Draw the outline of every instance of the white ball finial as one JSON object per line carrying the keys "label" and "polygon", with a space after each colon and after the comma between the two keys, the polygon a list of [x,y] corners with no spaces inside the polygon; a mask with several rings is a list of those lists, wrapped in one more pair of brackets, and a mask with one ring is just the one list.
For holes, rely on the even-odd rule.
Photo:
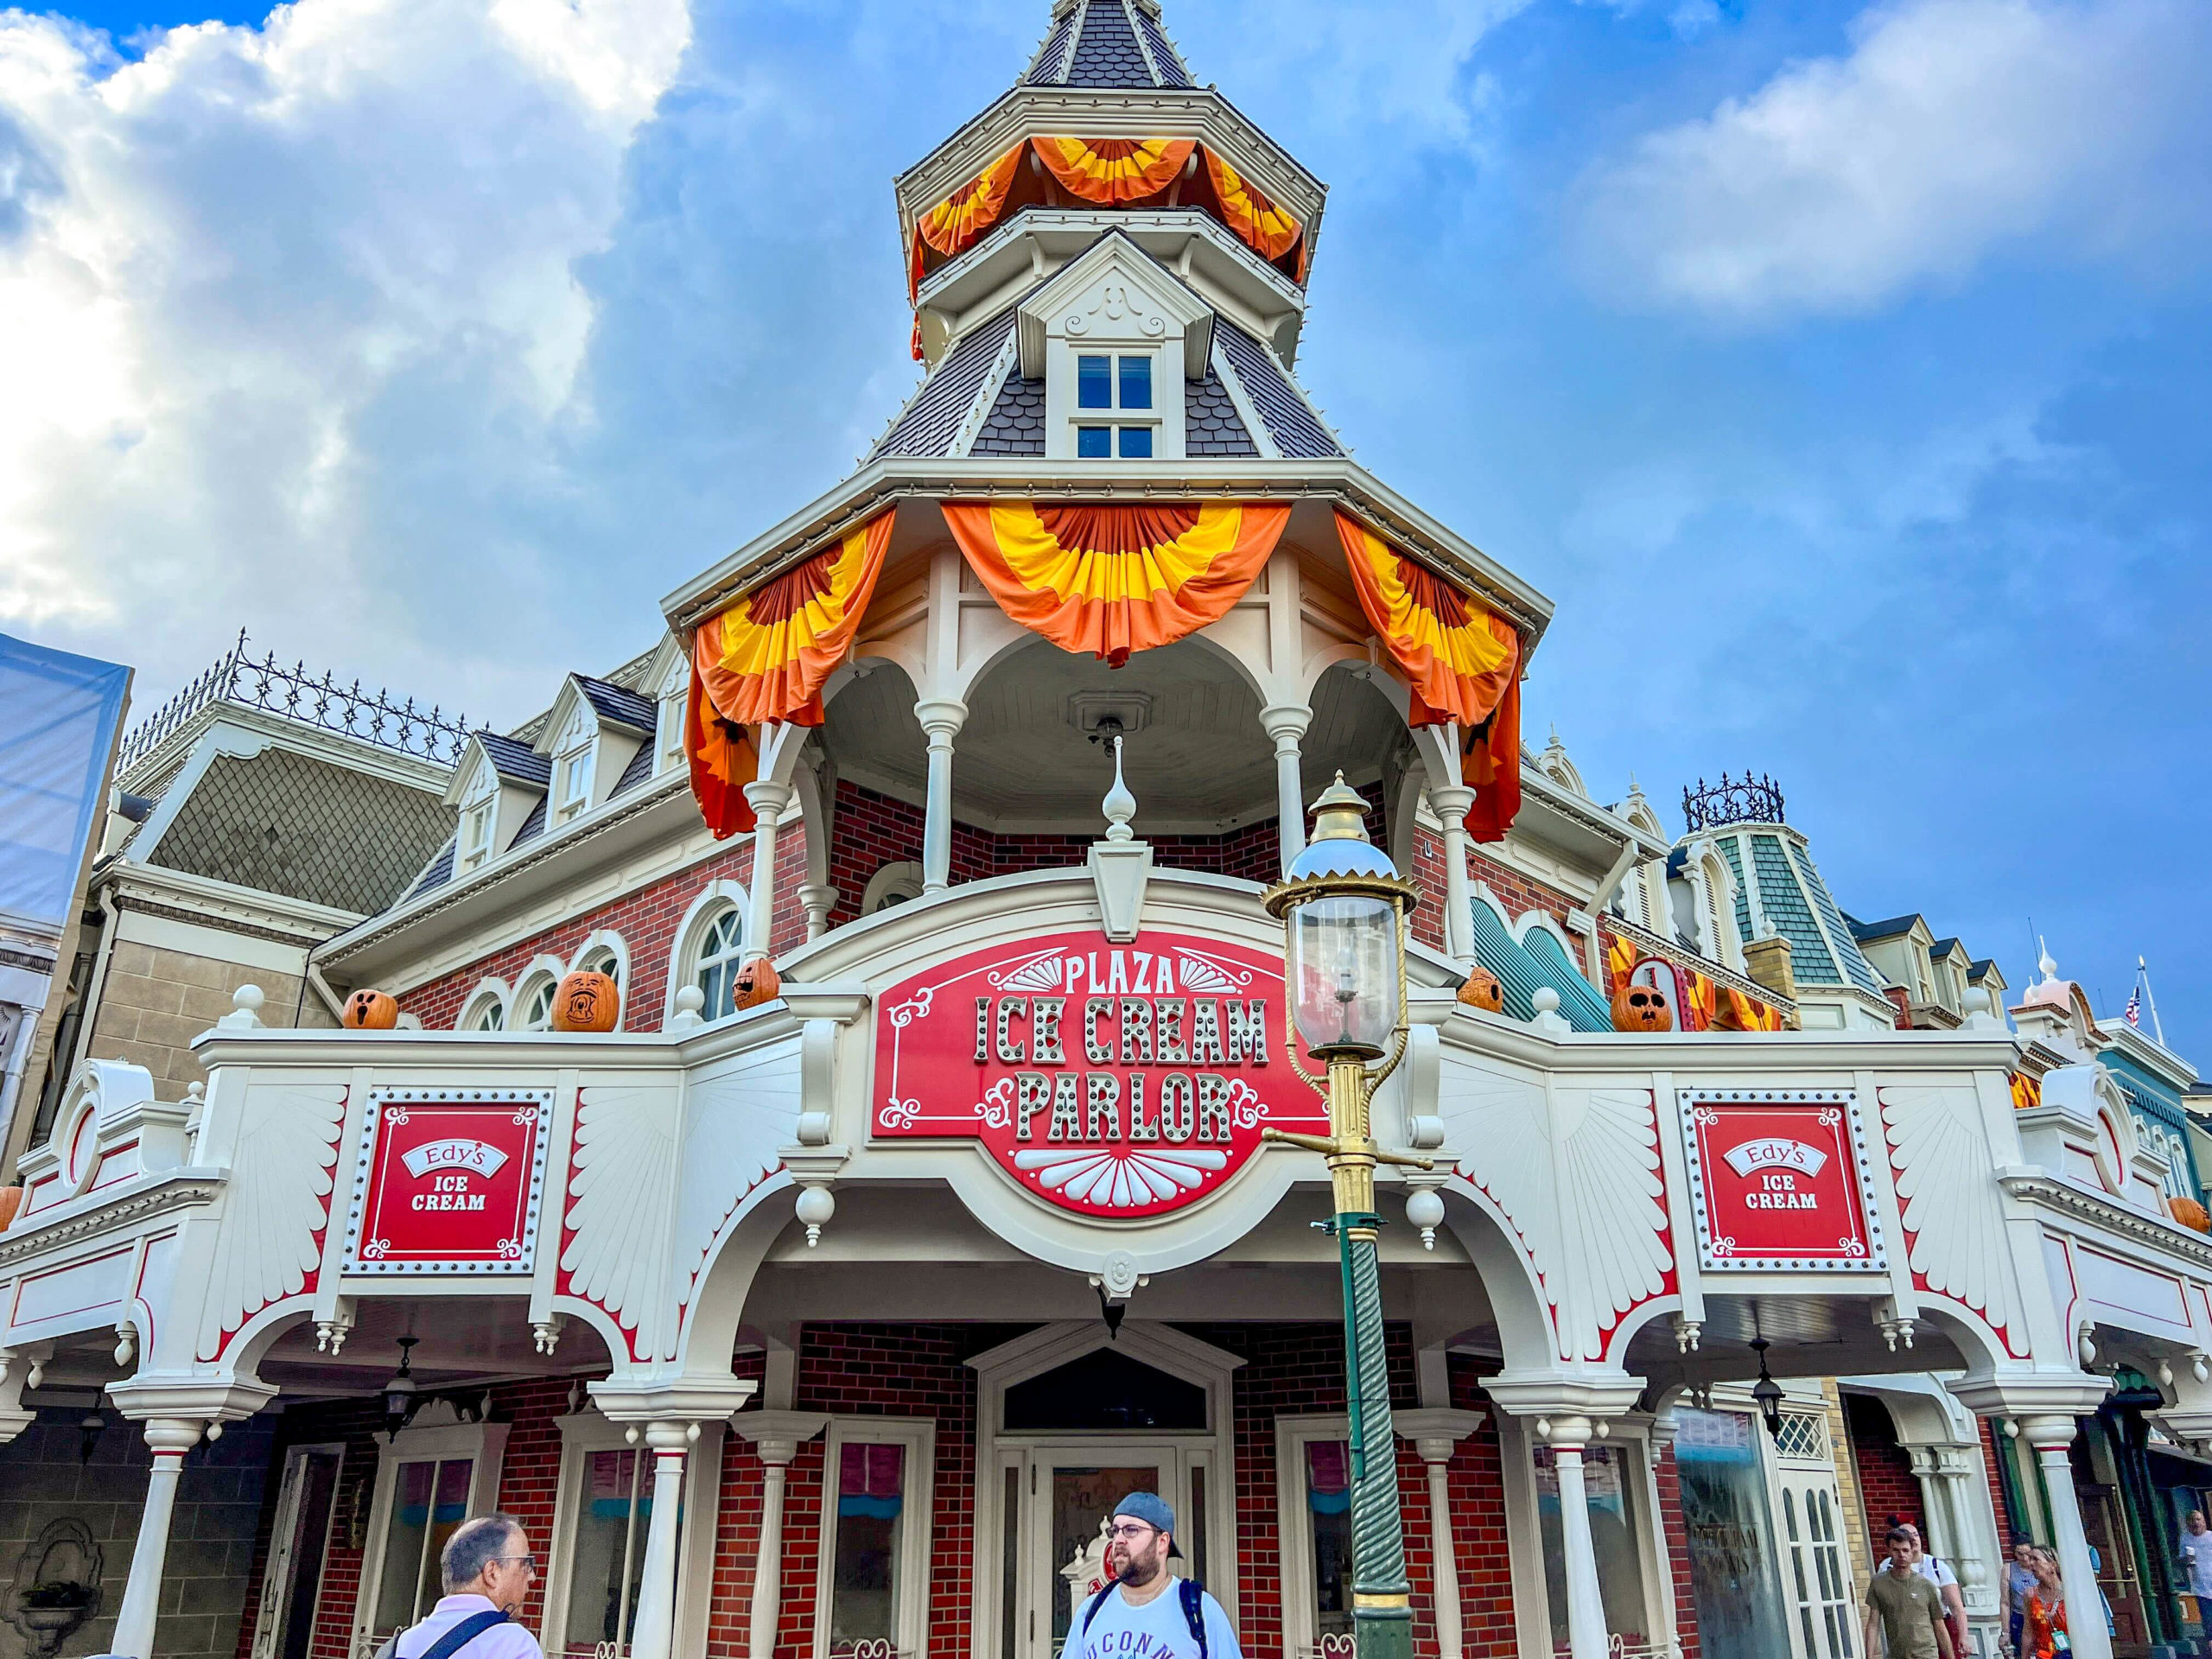
{"label": "white ball finial", "polygon": [[1534,1012],[1539,1015],[1554,1014],[1559,1007],[1560,1000],[1559,994],[1553,987],[1547,986],[1537,988],[1532,995],[1531,1004]]}
{"label": "white ball finial", "polygon": [[1128,823],[1137,809],[1137,801],[1123,780],[1122,766],[1122,738],[1117,734],[1113,739],[1115,766],[1115,782],[1102,801],[1102,810],[1109,823],[1107,840],[1125,842],[1134,837]]}
{"label": "white ball finial", "polygon": [[1407,1198],[1406,1214],[1408,1222],[1420,1230],[1425,1249],[1433,1250],[1435,1229],[1445,1220],[1445,1209],[1440,1198],[1433,1190],[1424,1187],[1415,1191]]}
{"label": "white ball finial", "polygon": [[233,1009],[257,1015],[266,1001],[265,993],[259,986],[249,982],[239,986],[232,995]]}

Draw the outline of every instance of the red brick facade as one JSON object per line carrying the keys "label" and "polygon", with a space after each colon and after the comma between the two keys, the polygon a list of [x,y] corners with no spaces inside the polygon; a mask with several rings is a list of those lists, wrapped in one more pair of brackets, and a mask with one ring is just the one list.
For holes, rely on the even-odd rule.
{"label": "red brick facade", "polygon": [[[803,1329],[793,1407],[842,1417],[925,1417],[936,1425],[928,1622],[931,1652],[950,1656],[994,1651],[996,1633],[972,1631],[974,1559],[995,1542],[973,1535],[977,1381],[967,1361],[1028,1328],[1011,1324],[817,1325]],[[1232,1383],[1236,1468],[1235,1567],[1242,1646],[1255,1659],[1282,1655],[1282,1567],[1276,1529],[1275,1427],[1278,1414],[1334,1414],[1345,1410],[1338,1325],[1226,1323],[1181,1328],[1244,1359]],[[1498,1435],[1478,1363],[1456,1356],[1448,1363],[1451,1404],[1486,1413],[1483,1427],[1459,1445],[1446,1468],[1466,1650],[1470,1659],[1503,1659],[1517,1652]],[[312,1659],[347,1659],[381,1439],[378,1402],[371,1399],[298,1404],[283,1415],[272,1472],[289,1446],[341,1441],[346,1448],[316,1619]],[[492,1386],[491,1420],[511,1424],[497,1503],[523,1522],[542,1560],[550,1558],[562,1448],[558,1423],[582,1376]],[[706,1647],[709,1659],[741,1659],[746,1652],[764,1471],[752,1443],[733,1428],[723,1447]],[[777,1659],[811,1659],[822,1552],[826,1436],[803,1444],[787,1474]],[[1400,1471],[1417,1659],[1437,1656],[1427,1473],[1415,1450],[1400,1441]],[[1686,1654],[1696,1655],[1685,1543],[1671,1454],[1656,1471]],[[280,1480],[268,1482],[238,1659],[248,1659]],[[1415,1404],[1410,1327],[1394,1324],[1388,1332],[1394,1402],[1402,1410]],[[760,1357],[739,1355],[733,1370],[759,1380]],[[540,1587],[524,1612],[533,1630],[544,1615]]]}
{"label": "red brick facade", "polygon": [[1885,1548],[1884,1539],[1893,1520],[1910,1522],[1925,1531],[1922,1491],[1908,1455],[1899,1445],[1888,1412],[1878,1401],[1861,1394],[1843,1396],[1853,1458],[1859,1476],[1872,1555],[1878,1560]]}

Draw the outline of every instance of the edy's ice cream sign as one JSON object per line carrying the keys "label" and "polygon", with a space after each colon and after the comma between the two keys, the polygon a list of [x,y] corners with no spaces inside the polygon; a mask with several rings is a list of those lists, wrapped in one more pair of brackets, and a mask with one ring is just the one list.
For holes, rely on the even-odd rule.
{"label": "edy's ice cream sign", "polygon": [[1281,961],[1220,941],[1147,933],[1136,946],[1110,944],[1096,931],[1037,938],[973,952],[891,988],[879,998],[872,1132],[877,1139],[973,1139],[1023,1189],[1046,1204],[1086,1216],[1134,1218],[1173,1211],[1216,1192],[1258,1147],[1263,1125],[1325,1134],[1325,1109],[1287,1064]]}

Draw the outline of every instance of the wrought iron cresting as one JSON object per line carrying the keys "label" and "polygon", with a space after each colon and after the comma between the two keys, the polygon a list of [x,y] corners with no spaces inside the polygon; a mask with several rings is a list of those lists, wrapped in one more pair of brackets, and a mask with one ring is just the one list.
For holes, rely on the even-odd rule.
{"label": "wrought iron cresting", "polygon": [[1738,823],[1783,823],[1783,794],[1770,775],[1754,779],[1748,771],[1741,779],[1732,779],[1724,772],[1719,784],[1708,786],[1701,777],[1694,789],[1684,788],[1683,808],[1689,833]]}

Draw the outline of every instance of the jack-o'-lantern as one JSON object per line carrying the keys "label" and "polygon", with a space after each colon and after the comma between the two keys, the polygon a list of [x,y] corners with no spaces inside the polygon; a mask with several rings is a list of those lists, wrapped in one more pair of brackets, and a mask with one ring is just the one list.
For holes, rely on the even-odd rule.
{"label": "jack-o'-lantern", "polygon": [[582,970],[568,975],[556,988],[552,1016],[552,1028],[557,1032],[596,1033],[614,1031],[620,1017],[620,995],[615,981],[605,974],[590,970]]}
{"label": "jack-o'-lantern", "polygon": [[341,1022],[346,1028],[359,1030],[391,1030],[397,1027],[399,1011],[396,1000],[389,995],[375,989],[363,988],[349,994],[342,1006]]}
{"label": "jack-o'-lantern", "polygon": [[4,1232],[12,1223],[22,1205],[24,1190],[21,1185],[0,1187],[0,1232]]}
{"label": "jack-o'-lantern", "polygon": [[1630,981],[1618,988],[1611,1000],[1611,1013],[1614,1029],[1622,1032],[1659,1032],[1673,1029],[1674,1014],[1662,992],[1656,986]]}
{"label": "jack-o'-lantern", "polygon": [[733,986],[733,1001],[734,1009],[744,1010],[775,1000],[780,992],[780,976],[766,957],[757,957],[741,966]]}
{"label": "jack-o'-lantern", "polygon": [[2182,1225],[2202,1233],[2212,1232],[2212,1215],[2209,1215],[2205,1205],[2196,1200],[2184,1197],[2176,1197],[2167,1199],[2168,1207],[2174,1220]]}
{"label": "jack-o'-lantern", "polygon": [[1485,1011],[1500,1012],[1503,1007],[1503,988],[1498,978],[1480,965],[1475,965],[1471,970],[1457,993],[1457,1002]]}

